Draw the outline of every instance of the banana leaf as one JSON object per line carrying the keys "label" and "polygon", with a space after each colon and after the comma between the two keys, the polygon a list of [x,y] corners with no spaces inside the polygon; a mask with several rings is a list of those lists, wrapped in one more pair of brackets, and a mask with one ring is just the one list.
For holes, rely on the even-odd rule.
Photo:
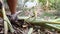
{"label": "banana leaf", "polygon": [[26,16],[18,16],[18,19],[23,19],[28,22],[35,23],[39,23],[37,24],[41,23],[45,23],[56,24],[60,24],[60,18],[55,19],[51,19],[47,20],[42,18],[39,18],[39,17],[35,19],[35,17],[31,18],[30,18]]}
{"label": "banana leaf", "polygon": [[48,27],[56,29],[60,31],[60,24],[50,24],[46,23],[47,27],[50,26]]}
{"label": "banana leaf", "polygon": [[49,27],[52,28],[59,30],[60,30],[60,18],[48,20],[45,20],[42,18],[43,19],[39,18],[35,19],[34,17],[32,18],[30,18],[26,16],[18,16],[18,19],[22,20],[23,18],[26,22],[37,25],[42,25],[47,26],[48,29]]}

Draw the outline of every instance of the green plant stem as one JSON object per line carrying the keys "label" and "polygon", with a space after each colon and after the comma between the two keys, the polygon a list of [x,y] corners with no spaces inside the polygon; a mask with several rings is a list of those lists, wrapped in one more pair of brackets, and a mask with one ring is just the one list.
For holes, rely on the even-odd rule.
{"label": "green plant stem", "polygon": [[[6,15],[4,7],[4,4],[2,7],[2,12],[4,21],[5,31],[8,31],[8,26],[9,28],[9,29],[13,34],[14,30],[7,16]],[[5,23],[5,21],[6,21],[6,22]]]}

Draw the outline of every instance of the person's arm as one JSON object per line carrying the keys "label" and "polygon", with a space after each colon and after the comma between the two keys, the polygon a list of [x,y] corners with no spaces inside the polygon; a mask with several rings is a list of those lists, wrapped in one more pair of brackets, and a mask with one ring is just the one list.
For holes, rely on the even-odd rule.
{"label": "person's arm", "polygon": [[17,0],[7,0],[8,5],[11,12],[11,14],[15,14],[16,12],[16,10]]}
{"label": "person's arm", "polygon": [[11,18],[9,19],[14,20],[15,20],[17,16],[18,15],[14,15],[16,14],[16,9],[17,1],[19,0],[7,0],[7,3],[9,7],[11,14]]}

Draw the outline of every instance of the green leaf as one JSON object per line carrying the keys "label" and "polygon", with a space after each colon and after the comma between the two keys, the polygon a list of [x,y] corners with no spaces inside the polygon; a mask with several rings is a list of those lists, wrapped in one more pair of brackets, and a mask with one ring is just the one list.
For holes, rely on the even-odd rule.
{"label": "green leaf", "polygon": [[50,0],[51,3],[55,3],[55,0]]}
{"label": "green leaf", "polygon": [[60,30],[60,24],[50,24],[46,23],[47,26],[51,26],[52,27]]}

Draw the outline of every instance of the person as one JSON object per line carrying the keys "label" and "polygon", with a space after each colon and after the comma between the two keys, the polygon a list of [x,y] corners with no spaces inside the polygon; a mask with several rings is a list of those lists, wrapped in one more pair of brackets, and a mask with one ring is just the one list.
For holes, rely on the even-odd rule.
{"label": "person", "polygon": [[13,15],[17,12],[16,11],[17,0],[7,0],[7,3],[11,12],[12,16]]}
{"label": "person", "polygon": [[14,19],[12,20],[16,19],[15,16],[16,18],[15,13],[16,15],[16,10],[17,0],[7,0],[7,4],[8,4],[12,17],[11,15],[11,19]]}
{"label": "person", "polygon": [[[15,20],[14,16],[16,12],[16,10],[17,0],[7,0],[7,4],[8,4],[12,17],[11,15],[12,20],[14,18]],[[0,12],[0,17],[2,17],[1,13]],[[0,4],[1,4],[1,3],[0,2]],[[1,7],[1,6],[0,5],[0,7]]]}

